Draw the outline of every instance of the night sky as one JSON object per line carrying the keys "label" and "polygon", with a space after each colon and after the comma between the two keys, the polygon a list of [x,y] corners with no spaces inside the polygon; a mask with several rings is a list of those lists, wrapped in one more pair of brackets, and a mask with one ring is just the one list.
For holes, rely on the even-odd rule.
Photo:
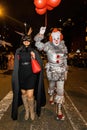
{"label": "night sky", "polygon": [[[33,30],[34,33],[38,33],[37,32],[41,26],[45,26],[45,13],[44,15],[40,15],[36,13],[35,9],[34,0],[4,0],[0,0],[0,6],[3,6],[5,10],[5,18],[0,21],[0,22],[3,21],[2,23],[6,26],[9,25],[11,29],[12,32],[12,30],[15,31],[24,32],[24,22],[28,23],[27,24],[27,28],[30,28],[28,27],[32,26]],[[60,18],[62,21],[62,23],[66,21],[67,21],[68,18],[71,18],[74,22],[74,19],[77,23],[83,19],[86,18],[86,14],[87,0],[61,0],[61,3],[55,8],[51,11],[47,11],[47,27],[53,27],[58,26]],[[13,35],[12,37],[14,37]]]}
{"label": "night sky", "polygon": [[[38,26],[44,25],[45,21],[44,18],[45,20],[45,15],[40,15],[36,13],[35,9],[34,0],[9,0],[11,1],[7,0],[0,0],[0,5],[1,5],[5,8],[6,12],[6,16],[7,15],[22,22],[25,22],[26,20],[27,23],[32,25],[33,26],[40,25]],[[61,3],[55,8],[51,11],[48,11],[47,13],[48,25],[52,25],[53,26],[58,23],[56,22],[60,19],[62,19],[67,20],[65,19],[70,18],[79,17],[81,15],[82,11],[82,7],[86,0],[61,0]],[[14,22],[16,22],[15,20]]]}

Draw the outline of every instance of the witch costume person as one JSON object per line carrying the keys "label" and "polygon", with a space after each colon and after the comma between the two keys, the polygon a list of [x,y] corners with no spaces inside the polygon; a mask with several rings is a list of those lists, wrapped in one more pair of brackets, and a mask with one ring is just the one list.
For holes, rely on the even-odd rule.
{"label": "witch costume person", "polygon": [[[12,76],[12,88],[13,92],[12,109],[11,116],[13,120],[17,120],[18,118],[18,110],[19,106],[23,104],[25,109],[25,120],[28,120],[30,118],[32,120],[36,119],[35,118],[35,111],[37,115],[40,116],[41,112],[41,107],[45,106],[46,102],[45,89],[44,89],[43,72],[43,64],[41,59],[37,51],[31,47],[31,36],[29,35],[24,35],[22,38],[22,43],[23,43],[21,47],[16,50],[14,62],[14,68]],[[32,72],[31,59],[31,58],[35,58],[37,60],[41,67],[41,71],[38,73],[36,73],[36,74]],[[36,106],[36,111],[35,109]]]}

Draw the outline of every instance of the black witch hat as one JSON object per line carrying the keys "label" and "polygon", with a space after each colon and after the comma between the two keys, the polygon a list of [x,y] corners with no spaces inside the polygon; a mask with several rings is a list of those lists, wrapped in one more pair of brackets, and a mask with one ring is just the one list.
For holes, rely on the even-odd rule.
{"label": "black witch hat", "polygon": [[27,26],[28,26],[26,22],[24,24],[24,28],[25,32],[23,33],[16,31],[15,32],[23,37],[20,39],[23,41],[31,41],[31,37],[32,29],[30,26],[27,32]]}

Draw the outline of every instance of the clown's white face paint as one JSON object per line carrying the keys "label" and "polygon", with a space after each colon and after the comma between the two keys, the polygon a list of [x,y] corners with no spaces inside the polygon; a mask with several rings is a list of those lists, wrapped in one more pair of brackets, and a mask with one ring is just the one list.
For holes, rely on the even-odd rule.
{"label": "clown's white face paint", "polygon": [[58,46],[60,43],[60,37],[61,33],[58,31],[56,32],[52,32],[51,37],[52,35],[52,43],[56,46]]}

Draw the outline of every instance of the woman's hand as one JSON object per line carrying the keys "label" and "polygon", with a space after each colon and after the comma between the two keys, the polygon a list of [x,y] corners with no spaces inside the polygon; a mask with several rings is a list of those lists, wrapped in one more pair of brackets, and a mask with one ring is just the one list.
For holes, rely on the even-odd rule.
{"label": "woman's hand", "polygon": [[31,58],[35,59],[35,54],[32,50],[31,53]]}
{"label": "woman's hand", "polygon": [[65,75],[65,80],[67,80],[67,74],[68,72],[66,70]]}

